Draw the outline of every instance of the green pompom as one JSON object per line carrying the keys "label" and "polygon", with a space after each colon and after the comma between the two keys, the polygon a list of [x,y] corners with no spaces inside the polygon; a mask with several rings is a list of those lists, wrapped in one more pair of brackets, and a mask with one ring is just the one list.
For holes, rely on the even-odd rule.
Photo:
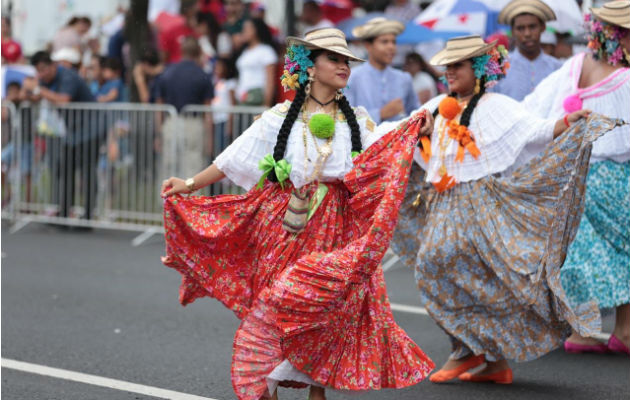
{"label": "green pompom", "polygon": [[334,134],[335,126],[335,121],[330,115],[326,114],[314,114],[310,119],[308,125],[311,131],[317,138],[324,139],[330,138]]}

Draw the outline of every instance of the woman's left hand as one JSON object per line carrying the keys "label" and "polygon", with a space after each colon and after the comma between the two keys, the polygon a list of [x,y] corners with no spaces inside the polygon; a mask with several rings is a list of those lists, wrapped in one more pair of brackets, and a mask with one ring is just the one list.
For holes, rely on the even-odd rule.
{"label": "woman's left hand", "polygon": [[425,120],[420,130],[420,136],[429,136],[432,134],[434,127],[434,119],[432,114],[426,110],[422,110],[425,114]]}

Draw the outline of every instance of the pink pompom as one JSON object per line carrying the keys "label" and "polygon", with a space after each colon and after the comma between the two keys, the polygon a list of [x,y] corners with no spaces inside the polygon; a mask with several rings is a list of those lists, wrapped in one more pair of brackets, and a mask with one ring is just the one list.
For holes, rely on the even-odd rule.
{"label": "pink pompom", "polygon": [[568,113],[570,113],[581,110],[583,105],[582,99],[576,94],[569,96],[565,98],[563,102],[563,106],[564,110]]}

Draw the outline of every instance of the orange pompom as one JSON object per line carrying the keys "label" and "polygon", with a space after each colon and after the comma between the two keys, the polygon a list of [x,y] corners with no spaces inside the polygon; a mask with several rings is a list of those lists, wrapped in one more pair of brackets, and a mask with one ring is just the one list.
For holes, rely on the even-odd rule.
{"label": "orange pompom", "polygon": [[452,120],[460,113],[461,109],[460,105],[456,99],[450,96],[446,96],[440,103],[438,108],[441,116],[448,120]]}

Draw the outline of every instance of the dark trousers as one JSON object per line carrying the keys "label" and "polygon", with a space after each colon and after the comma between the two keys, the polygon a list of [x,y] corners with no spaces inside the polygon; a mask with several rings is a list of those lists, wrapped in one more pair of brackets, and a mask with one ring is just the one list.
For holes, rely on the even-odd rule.
{"label": "dark trousers", "polygon": [[96,203],[97,179],[96,170],[99,152],[99,142],[95,137],[77,144],[60,141],[54,146],[56,155],[54,164],[55,180],[53,191],[55,201],[59,206],[59,217],[69,217],[71,208],[75,205],[82,205],[85,211],[84,218],[91,220]]}

